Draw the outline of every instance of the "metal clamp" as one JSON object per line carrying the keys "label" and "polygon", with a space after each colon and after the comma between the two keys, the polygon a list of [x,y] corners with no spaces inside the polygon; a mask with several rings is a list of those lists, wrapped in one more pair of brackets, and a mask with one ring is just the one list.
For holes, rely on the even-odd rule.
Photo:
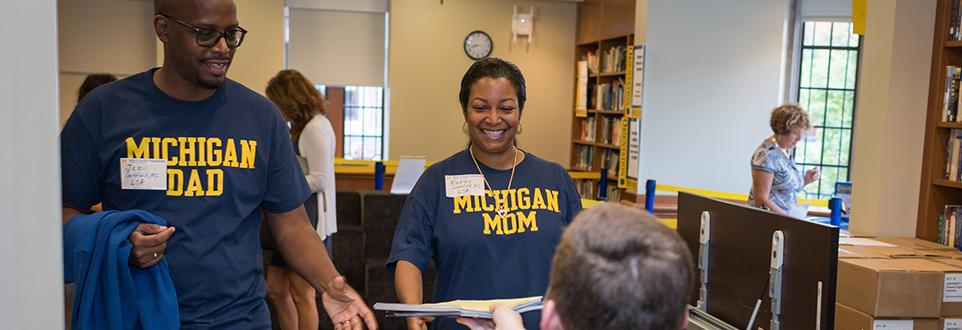
{"label": "metal clamp", "polygon": [[772,314],[769,330],[780,330],[780,318],[782,314],[781,310],[782,302],[782,292],[785,238],[783,232],[779,230],[773,233],[772,240],[772,250],[770,266],[769,293],[771,304],[771,310]]}
{"label": "metal clamp", "polygon": [[699,248],[698,265],[701,280],[699,292],[699,298],[697,304],[697,308],[703,311],[707,312],[708,291],[708,278],[710,235],[710,213],[707,211],[702,211],[700,220],[699,243]]}

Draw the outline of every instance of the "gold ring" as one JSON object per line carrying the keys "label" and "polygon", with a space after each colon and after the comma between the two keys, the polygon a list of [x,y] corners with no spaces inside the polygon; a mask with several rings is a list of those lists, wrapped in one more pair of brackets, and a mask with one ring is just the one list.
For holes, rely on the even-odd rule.
{"label": "gold ring", "polygon": [[153,253],[153,257],[154,259],[158,258],[159,254],[158,256],[158,253],[154,252],[156,253]]}

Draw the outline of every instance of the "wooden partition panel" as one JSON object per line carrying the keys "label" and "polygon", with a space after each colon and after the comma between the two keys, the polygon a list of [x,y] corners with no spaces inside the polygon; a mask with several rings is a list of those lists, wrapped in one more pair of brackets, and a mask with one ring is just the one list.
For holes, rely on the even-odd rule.
{"label": "wooden partition panel", "polygon": [[[710,243],[708,263],[708,286],[707,312],[738,328],[744,328],[748,322],[757,298],[764,297],[755,325],[768,329],[771,313],[771,303],[767,290],[769,275],[772,235],[777,230],[782,230],[785,239],[783,276],[781,328],[786,330],[797,329],[817,329],[833,329],[839,229],[835,227],[779,215],[759,209],[686,193],[679,193],[678,231],[686,241],[694,259],[698,261],[700,220],[703,210],[710,214]],[[692,304],[698,298],[695,292]]]}

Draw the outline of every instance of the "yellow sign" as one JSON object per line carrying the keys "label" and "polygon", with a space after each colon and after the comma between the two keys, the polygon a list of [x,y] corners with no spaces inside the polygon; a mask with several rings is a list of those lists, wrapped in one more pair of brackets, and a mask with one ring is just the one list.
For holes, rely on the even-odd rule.
{"label": "yellow sign", "polygon": [[853,9],[852,13],[853,31],[854,34],[863,35],[865,34],[866,18],[866,12],[867,0],[853,0]]}
{"label": "yellow sign", "polygon": [[587,117],[588,111],[587,113],[587,109],[575,109],[575,116],[578,117],[583,117],[581,118]]}

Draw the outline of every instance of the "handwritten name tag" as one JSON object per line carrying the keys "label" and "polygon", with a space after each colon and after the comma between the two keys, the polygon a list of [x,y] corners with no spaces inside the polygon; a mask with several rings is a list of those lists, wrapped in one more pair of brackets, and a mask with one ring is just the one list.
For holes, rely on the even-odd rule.
{"label": "handwritten name tag", "polygon": [[167,175],[166,160],[161,159],[120,158],[120,173],[121,185],[123,190],[167,190]]}
{"label": "handwritten name tag", "polygon": [[478,174],[472,174],[468,175],[446,175],[445,179],[446,197],[452,198],[466,196],[482,196],[484,193],[484,178]]}

